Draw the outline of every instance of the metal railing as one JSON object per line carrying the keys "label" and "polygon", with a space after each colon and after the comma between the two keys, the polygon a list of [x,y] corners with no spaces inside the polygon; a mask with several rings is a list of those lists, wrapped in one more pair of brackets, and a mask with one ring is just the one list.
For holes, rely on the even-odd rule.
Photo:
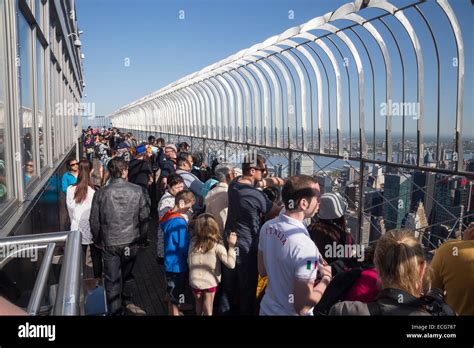
{"label": "metal railing", "polygon": [[0,262],[0,271],[10,262],[20,255],[24,255],[29,251],[45,250],[38,274],[32,291],[26,311],[31,315],[39,315],[41,304],[44,297],[53,262],[54,252],[57,247],[64,247],[64,254],[62,255],[61,268],[59,278],[58,287],[52,310],[50,314],[55,315],[80,315],[80,298],[82,266],[81,235],[76,231],[65,231],[52,233],[17,236],[0,238],[0,248],[7,250],[15,250],[14,252],[6,253],[4,258]]}
{"label": "metal railing", "polygon": [[[132,132],[139,142],[146,141],[149,135],[164,138],[167,143],[175,144],[186,141],[190,144],[192,152],[202,152],[205,156],[204,161],[210,164],[215,159],[220,157],[222,161],[238,164],[244,153],[256,151],[266,157],[268,165],[274,169],[281,165],[281,173],[273,172],[283,177],[299,174],[306,174],[326,178],[328,186],[325,190],[338,191],[352,207],[345,217],[353,222],[351,229],[356,242],[366,245],[374,241],[383,234],[386,228],[391,229],[393,225],[409,227],[413,229],[425,246],[429,249],[436,248],[438,243],[458,236],[474,218],[474,207],[471,203],[471,197],[474,193],[474,176],[453,170],[395,163],[389,165],[383,162],[366,159],[354,160],[340,156],[293,149],[287,149],[228,141],[186,136],[161,132],[138,131],[131,129],[120,129],[125,132]],[[380,181],[385,175],[400,176],[400,182],[407,180],[410,188],[408,192],[400,192],[383,195],[384,190],[377,185],[371,189],[367,184],[370,179]],[[446,201],[447,195],[439,191],[440,187],[446,187],[445,180],[457,180],[464,177],[468,186],[464,192],[467,196],[459,202],[449,205]],[[423,204],[429,203],[431,207],[424,217],[426,222],[411,226],[405,221],[409,214],[416,215],[416,210],[410,204],[415,192],[421,192]],[[344,166],[356,176],[342,183],[336,184],[337,179],[331,176],[331,171],[343,172]],[[421,185],[414,177],[415,173],[434,177],[432,181]],[[357,193],[352,196],[345,191],[348,185],[357,186]],[[303,171],[294,164],[305,160],[310,168]],[[436,234],[439,226],[446,226],[447,234],[443,237]],[[385,225],[383,228],[372,221],[378,217],[383,217]],[[366,197],[377,192],[381,201]],[[374,175],[373,169],[377,166],[382,173]],[[376,214],[372,211],[383,208],[383,213]],[[279,163],[275,162],[274,157],[280,158]],[[449,209],[460,209],[456,213]]]}
{"label": "metal railing", "polygon": [[[376,146],[383,139],[383,164],[392,164],[396,144],[401,143],[400,156],[395,161],[402,166],[406,154],[412,155],[414,164],[423,168],[425,149],[432,150],[435,162],[442,162],[447,151],[455,157],[450,164],[453,171],[465,171],[463,144],[469,139],[468,119],[464,113],[464,46],[460,24],[448,0],[414,1],[401,8],[386,0],[356,0],[275,36],[181,79],[121,108],[110,115],[113,126],[140,131],[159,132],[262,146],[311,152],[326,155],[347,156],[353,160],[376,160]],[[444,74],[453,74],[455,83],[448,84],[440,77]],[[453,64],[442,64],[441,57],[447,54],[453,57]],[[448,104],[454,107],[442,112],[441,103]],[[408,152],[404,145],[407,140],[414,141]],[[433,89],[436,97],[430,100],[425,97]],[[454,91],[442,100],[440,95],[448,90]],[[436,77],[433,84],[426,81],[430,76]],[[430,60],[434,62],[432,70],[427,67]],[[426,48],[432,42],[433,52]],[[435,23],[439,30],[433,30]]]}

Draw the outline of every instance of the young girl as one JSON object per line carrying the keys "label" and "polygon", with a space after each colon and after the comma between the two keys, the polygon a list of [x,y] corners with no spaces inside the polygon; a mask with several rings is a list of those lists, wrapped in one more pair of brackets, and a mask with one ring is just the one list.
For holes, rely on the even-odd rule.
{"label": "young girl", "polygon": [[212,316],[214,296],[221,279],[221,267],[220,263],[222,260],[223,264],[232,270],[235,266],[236,254],[234,248],[237,240],[237,236],[235,232],[231,232],[228,239],[229,248],[227,252],[224,246],[218,225],[214,218],[211,214],[202,214],[196,219],[194,236],[191,242],[188,256],[190,283],[196,302],[196,315],[200,315]]}

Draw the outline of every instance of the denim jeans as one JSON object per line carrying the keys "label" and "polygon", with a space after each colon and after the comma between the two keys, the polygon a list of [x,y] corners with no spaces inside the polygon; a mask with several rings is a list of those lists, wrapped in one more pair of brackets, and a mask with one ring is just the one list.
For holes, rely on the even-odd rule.
{"label": "denim jeans", "polygon": [[[103,269],[102,262],[102,253],[101,249],[97,248],[94,244],[90,244],[89,246],[93,267],[94,278],[101,278],[102,276]],[[86,260],[87,250],[87,246],[89,245],[82,245],[83,255],[84,260]]]}
{"label": "denim jeans", "polygon": [[107,300],[108,310],[109,315],[121,315],[123,311],[123,306],[124,306],[131,302],[132,297],[131,288],[132,283],[134,280],[132,272],[136,259],[138,246],[134,245],[122,245],[120,246],[112,246],[104,247],[103,253],[102,253],[104,265],[104,282]]}

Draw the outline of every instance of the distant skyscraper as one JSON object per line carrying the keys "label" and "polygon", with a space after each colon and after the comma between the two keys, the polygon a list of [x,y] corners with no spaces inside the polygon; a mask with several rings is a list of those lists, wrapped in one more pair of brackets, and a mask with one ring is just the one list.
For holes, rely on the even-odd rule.
{"label": "distant skyscraper", "polygon": [[447,153],[446,148],[442,148],[441,151],[440,157],[439,160],[442,161],[446,160],[447,158]]}
{"label": "distant skyscraper", "polygon": [[423,202],[424,207],[426,214],[428,218],[431,216],[431,212],[433,207],[433,203],[435,190],[436,174],[428,172],[415,171],[413,177],[413,183],[411,199],[411,206],[410,210],[414,212],[417,208],[419,202]]}
{"label": "distant skyscraper", "polygon": [[472,160],[469,160],[468,164],[467,162],[466,170],[470,172],[474,172],[474,159],[470,159]]}
{"label": "distant skyscraper", "polygon": [[433,158],[433,153],[429,150],[427,150],[424,156],[424,165],[428,167],[436,167],[436,163]]}
{"label": "distant skyscraper", "polygon": [[410,210],[411,190],[411,183],[412,179],[410,175],[387,174],[389,175],[385,175],[384,196],[384,200],[383,207],[385,224],[387,231],[396,228],[401,228],[403,221]]}
{"label": "distant skyscraper", "polygon": [[[470,192],[471,186],[469,181],[464,177],[443,175],[439,174],[437,180],[435,192],[436,204],[434,208],[434,216],[433,223],[439,225],[444,224],[449,230],[457,226],[460,218],[469,205]],[[439,235],[436,230],[439,229],[435,226],[433,230],[434,235]]]}
{"label": "distant skyscraper", "polygon": [[283,176],[283,165],[281,164],[277,164],[275,167],[275,173],[277,177],[282,178]]}
{"label": "distant skyscraper", "polygon": [[307,175],[312,176],[314,172],[314,161],[310,158],[304,156],[295,160],[294,161],[294,167],[293,165],[295,175]]}
{"label": "distant skyscraper", "polygon": [[341,171],[341,176],[342,184],[345,185],[352,183],[359,178],[359,175],[351,165],[347,164],[346,163]]}
{"label": "distant skyscraper", "polygon": [[361,216],[363,217],[361,227],[361,237],[360,244],[367,246],[369,243],[370,239],[371,219],[371,215],[369,214],[365,214],[365,213]]}
{"label": "distant skyscraper", "polygon": [[354,210],[354,211],[358,209],[357,204],[357,199],[359,188],[357,185],[351,184],[346,186],[345,187],[345,196],[347,197],[348,207],[350,210]]}
{"label": "distant skyscraper", "polygon": [[301,173],[301,160],[299,159],[297,159],[293,161],[293,167],[292,165],[293,173],[290,175],[300,175]]}
{"label": "distant skyscraper", "polygon": [[332,182],[330,177],[326,175],[325,176],[319,175],[315,175],[314,178],[318,181],[320,188],[320,192],[321,194],[328,193],[332,192]]}
{"label": "distant skyscraper", "polygon": [[370,233],[369,241],[371,242],[378,239],[379,238],[386,232],[383,217],[379,217],[371,216],[371,220]]}
{"label": "distant skyscraper", "polygon": [[383,167],[381,165],[377,164],[376,164],[373,166],[372,175],[373,176],[375,181],[373,187],[377,189],[380,189],[384,183]]}
{"label": "distant skyscraper", "polygon": [[365,192],[364,205],[364,211],[371,214],[372,216],[379,217],[383,216],[383,200],[384,192],[381,190],[377,190],[369,188],[366,188]]}
{"label": "distant skyscraper", "polygon": [[[363,214],[362,222],[361,220],[360,222],[358,214],[351,214],[346,217],[347,223],[348,228],[350,228],[352,236],[353,236],[355,243],[361,244],[368,245],[370,236],[371,224],[371,218],[370,214]],[[359,240],[359,229],[361,233]],[[377,238],[381,236],[378,234]]]}
{"label": "distant skyscraper", "polygon": [[393,152],[392,155],[392,162],[395,163],[399,163],[400,157],[401,152]]}
{"label": "distant skyscraper", "polygon": [[424,234],[425,230],[428,225],[424,208],[422,202],[420,201],[417,208],[415,212],[408,213],[407,218],[405,223],[405,227],[409,228],[415,231],[415,237],[421,241]]}

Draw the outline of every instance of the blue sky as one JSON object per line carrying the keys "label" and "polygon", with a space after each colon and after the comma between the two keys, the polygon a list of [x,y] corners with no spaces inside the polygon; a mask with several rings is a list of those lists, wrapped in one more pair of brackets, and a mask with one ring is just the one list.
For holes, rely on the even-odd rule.
{"label": "blue sky", "polygon": [[[77,0],[76,4],[79,26],[85,33],[81,36],[82,50],[85,55],[86,102],[95,102],[98,115],[107,115],[122,106],[156,90],[180,78],[289,28],[331,11],[349,0],[165,0]],[[472,114],[473,96],[472,70],[473,52],[472,38],[474,10],[469,0],[450,0],[451,5],[455,11],[462,28],[466,53],[466,73],[465,78],[466,100],[463,126],[470,134],[474,133]],[[455,75],[448,73],[441,78],[446,87],[442,87],[442,128],[453,129],[453,107],[447,100],[453,100]],[[435,79],[433,54],[426,53],[425,70],[428,102],[426,103],[427,127],[433,125],[435,112],[432,101],[435,96],[433,87]],[[439,11],[432,14],[435,23],[433,30],[440,33],[443,42],[450,42],[438,21]],[[394,62],[394,97],[400,94],[398,75],[400,71],[399,62]],[[432,45],[428,39],[429,31],[420,31],[420,41],[430,50]],[[383,100],[383,89],[377,87],[384,82],[376,78],[376,100]],[[450,62],[453,47],[447,47],[445,56],[441,56],[442,65]],[[407,86],[408,99],[416,94],[415,86]],[[401,5],[412,2],[407,0],[394,0],[394,4]],[[376,76],[383,72],[379,63],[375,65]],[[416,72],[413,67],[407,66],[408,75]],[[371,81],[367,81],[368,94],[372,92]],[[401,40],[402,50],[409,40]],[[180,11],[184,11],[184,19],[179,19]],[[293,11],[294,19],[289,18],[289,11]],[[410,18],[414,18],[413,13],[406,13]]]}

